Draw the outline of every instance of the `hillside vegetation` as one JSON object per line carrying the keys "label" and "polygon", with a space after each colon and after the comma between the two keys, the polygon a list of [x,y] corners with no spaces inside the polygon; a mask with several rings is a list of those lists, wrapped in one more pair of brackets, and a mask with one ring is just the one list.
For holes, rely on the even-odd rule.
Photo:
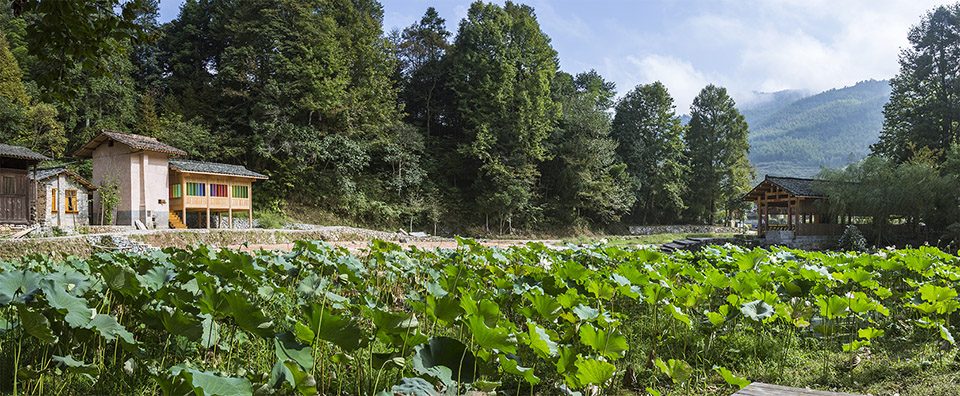
{"label": "hillside vegetation", "polygon": [[[90,177],[91,165],[70,155],[104,129],[150,136],[185,151],[191,159],[243,165],[270,177],[256,185],[255,204],[264,219],[325,219],[322,223],[430,230],[434,233],[514,233],[541,230],[603,228],[625,221],[650,223],[711,222],[721,210],[739,209],[735,198],[749,188],[751,170],[746,159],[747,127],[724,87],[705,86],[690,113],[692,120],[688,134],[677,121],[672,98],[661,83],[619,88],[593,70],[562,71],[551,39],[540,27],[534,7],[518,3],[472,2],[462,19],[446,21],[432,6],[401,30],[385,32],[383,7],[378,0],[213,0],[185,2],[174,19],[161,24],[158,0],[95,2],[67,0],[52,2],[0,2],[0,141],[31,148]],[[618,90],[632,92],[629,102],[617,103]],[[708,192],[684,194],[689,184]],[[612,127],[615,105],[618,123]]]}
{"label": "hillside vegetation", "polygon": [[785,91],[769,94],[769,98],[756,104],[743,106],[743,113],[750,127],[751,160],[757,170],[757,177],[762,178],[766,174],[794,176],[811,176],[817,174],[822,167],[840,167],[861,159],[869,153],[869,146],[877,141],[883,121],[883,105],[888,101],[891,90],[888,81],[867,80],[850,87],[833,89],[811,96],[805,96],[799,91]]}

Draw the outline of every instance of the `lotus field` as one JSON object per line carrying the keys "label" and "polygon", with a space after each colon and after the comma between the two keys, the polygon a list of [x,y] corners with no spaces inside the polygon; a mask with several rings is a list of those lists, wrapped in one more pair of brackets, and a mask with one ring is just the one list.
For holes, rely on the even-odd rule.
{"label": "lotus field", "polygon": [[899,382],[913,377],[878,367],[856,375],[860,359],[891,367],[901,353],[909,353],[924,370],[956,373],[953,348],[960,266],[957,257],[932,248],[881,251],[873,254],[808,252],[782,249],[750,250],[729,246],[665,255],[653,250],[597,246],[556,250],[534,243],[522,248],[496,249],[461,240],[459,249],[424,251],[377,241],[359,255],[319,242],[299,242],[291,252],[247,253],[203,247],[136,254],[100,254],[85,260],[52,261],[38,257],[0,265],[0,391],[5,394],[147,394],[248,395],[252,394],[355,395],[436,395],[494,391],[512,395],[593,394],[729,394],[753,380],[863,391],[862,379]]}

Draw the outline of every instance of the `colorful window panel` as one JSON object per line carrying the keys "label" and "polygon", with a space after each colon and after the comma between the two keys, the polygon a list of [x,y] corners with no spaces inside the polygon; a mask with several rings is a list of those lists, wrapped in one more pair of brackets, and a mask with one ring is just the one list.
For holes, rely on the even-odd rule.
{"label": "colorful window panel", "polygon": [[180,184],[175,184],[171,186],[171,196],[174,198],[181,198],[182,196],[182,185]]}
{"label": "colorful window panel", "polygon": [[249,198],[249,191],[247,186],[243,185],[234,185],[233,187],[232,185],[233,191],[233,197],[236,198]]}
{"label": "colorful window panel", "polygon": [[200,183],[188,182],[187,185],[187,196],[206,196],[206,186],[204,183]]}
{"label": "colorful window panel", "polygon": [[211,197],[228,197],[228,186],[224,184],[210,184]]}

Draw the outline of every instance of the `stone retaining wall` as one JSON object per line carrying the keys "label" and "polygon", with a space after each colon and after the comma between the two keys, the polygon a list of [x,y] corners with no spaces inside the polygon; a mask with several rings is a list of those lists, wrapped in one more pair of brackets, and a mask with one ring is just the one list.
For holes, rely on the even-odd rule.
{"label": "stone retaining wall", "polygon": [[82,234],[94,234],[115,233],[119,233],[123,232],[132,231],[137,229],[133,226],[115,225],[90,225],[92,226],[82,227],[77,231]]}
{"label": "stone retaining wall", "polygon": [[768,247],[771,246],[783,246],[796,249],[809,250],[824,250],[836,247],[839,237],[835,236],[797,236],[791,231],[768,231],[764,238],[759,240],[762,246]]}
{"label": "stone retaining wall", "polygon": [[246,243],[252,245],[266,245],[291,243],[298,240],[351,241],[362,241],[376,239],[395,241],[402,239],[416,239],[393,233],[344,227],[330,227],[325,229],[309,230],[225,229],[213,229],[167,230],[145,233],[132,234],[128,236],[131,240],[156,247],[166,247],[173,246],[182,247],[201,243],[216,246],[234,246]]}
{"label": "stone retaining wall", "polygon": [[744,230],[730,227],[703,225],[657,225],[655,226],[628,226],[630,235],[644,235],[665,234],[669,233],[674,234],[710,234],[733,233],[740,233]]}
{"label": "stone retaining wall", "polygon": [[348,227],[325,227],[309,230],[268,230],[264,229],[232,230],[167,230],[133,231],[123,228],[126,232],[15,239],[0,239],[0,260],[15,260],[34,254],[62,258],[69,256],[87,257],[99,251],[147,247],[186,247],[198,244],[204,244],[221,247],[244,245],[275,245],[292,243],[298,240],[320,240],[333,242],[358,241],[366,241],[377,239],[398,242],[405,242],[438,239],[430,237],[420,238],[394,233]]}
{"label": "stone retaining wall", "polygon": [[86,257],[92,255],[97,249],[86,236],[78,235],[71,236],[38,238],[10,239],[4,239],[0,240],[0,260],[18,260],[31,255],[38,254],[44,256],[49,256],[58,259],[70,256]]}

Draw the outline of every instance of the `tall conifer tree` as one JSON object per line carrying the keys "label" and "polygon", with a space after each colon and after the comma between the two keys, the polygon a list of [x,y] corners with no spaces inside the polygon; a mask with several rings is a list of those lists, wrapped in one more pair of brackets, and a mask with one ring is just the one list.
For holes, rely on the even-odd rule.
{"label": "tall conifer tree", "polygon": [[748,126],[726,89],[711,84],[702,89],[694,101],[690,111],[691,119],[686,136],[687,154],[690,169],[688,203],[690,216],[694,220],[711,224],[715,222],[717,213],[723,208],[729,215],[732,210],[742,207],[740,198],[749,188],[754,174],[754,170],[747,156],[749,151],[748,134]]}
{"label": "tall conifer tree", "polygon": [[465,19],[461,23],[451,54],[450,81],[460,129],[459,150],[466,158],[460,165],[473,170],[472,197],[481,214],[494,218],[507,230],[511,230],[514,220],[524,221],[529,225],[540,219],[536,184],[539,177],[538,165],[546,158],[547,152],[544,143],[554,125],[558,109],[551,96],[550,86],[557,69],[556,51],[550,46],[550,40],[541,30],[531,7],[507,1],[503,7],[478,1],[472,4]]}
{"label": "tall conifer tree", "polygon": [[874,153],[890,156],[897,161],[905,161],[924,148],[933,149],[939,157],[945,156],[951,144],[960,142],[960,72],[960,51],[956,48],[960,38],[960,3],[949,6],[941,6],[925,15],[920,23],[912,28],[908,36],[910,44],[900,55],[900,71],[891,81],[892,90],[890,100],[884,107],[884,123],[879,142],[872,147]]}
{"label": "tall conifer tree", "polygon": [[562,117],[549,141],[552,158],[543,164],[542,171],[546,189],[545,200],[555,210],[550,213],[561,224],[603,224],[619,220],[621,215],[628,211],[635,199],[632,193],[630,180],[624,164],[617,159],[615,152],[617,144],[610,136],[610,110],[615,92],[615,84],[604,80],[595,70],[573,76],[563,72],[558,73],[553,82],[554,95],[562,110]]}
{"label": "tall conifer tree", "polygon": [[626,165],[632,179],[636,203],[631,217],[642,224],[676,222],[684,208],[685,170],[683,127],[674,109],[673,100],[661,82],[637,86],[617,103],[612,135],[618,142],[617,154]]}

